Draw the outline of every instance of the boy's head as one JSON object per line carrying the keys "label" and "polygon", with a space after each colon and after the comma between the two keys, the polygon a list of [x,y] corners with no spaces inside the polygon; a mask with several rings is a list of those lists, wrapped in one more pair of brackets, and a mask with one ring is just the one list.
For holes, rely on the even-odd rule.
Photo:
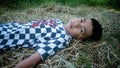
{"label": "boy's head", "polygon": [[100,24],[97,20],[92,18],[91,20],[92,22],[93,29],[92,30],[92,34],[88,39],[96,41],[100,40],[100,39],[102,36],[102,28]]}
{"label": "boy's head", "polygon": [[102,30],[101,26],[97,20],[93,19],[78,18],[77,18],[72,19],[69,23],[68,22],[65,26],[65,28],[70,34],[74,39],[79,39],[84,40],[88,39],[96,41],[100,40],[100,39],[102,35]]}

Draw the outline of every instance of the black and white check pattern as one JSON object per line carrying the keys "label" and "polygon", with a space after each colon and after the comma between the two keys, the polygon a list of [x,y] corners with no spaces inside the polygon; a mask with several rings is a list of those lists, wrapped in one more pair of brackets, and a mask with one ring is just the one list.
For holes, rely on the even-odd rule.
{"label": "black and white check pattern", "polygon": [[46,59],[48,56],[52,56],[53,55],[58,51],[61,49],[66,47],[69,43],[71,39],[71,37],[65,30],[63,26],[63,25],[62,21],[58,19],[53,19],[55,20],[45,20],[33,21],[26,24],[20,24],[16,22],[12,23],[4,24],[0,24],[0,50],[5,50],[11,48],[16,48],[20,46],[21,47],[35,48],[39,53],[42,59]]}

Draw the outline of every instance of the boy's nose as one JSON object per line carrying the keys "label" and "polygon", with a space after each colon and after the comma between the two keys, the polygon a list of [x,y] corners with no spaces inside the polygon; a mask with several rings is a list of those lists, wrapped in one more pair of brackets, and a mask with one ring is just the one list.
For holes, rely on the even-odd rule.
{"label": "boy's nose", "polygon": [[82,26],[81,25],[80,23],[79,23],[75,23],[75,25],[77,28]]}

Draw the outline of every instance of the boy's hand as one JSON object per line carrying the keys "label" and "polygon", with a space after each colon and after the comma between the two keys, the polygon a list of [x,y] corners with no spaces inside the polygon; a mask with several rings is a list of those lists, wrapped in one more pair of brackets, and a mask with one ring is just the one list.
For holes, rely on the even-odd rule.
{"label": "boy's hand", "polygon": [[29,57],[21,62],[14,67],[16,68],[29,68],[38,63],[41,61],[41,58],[38,52],[37,52],[33,54]]}

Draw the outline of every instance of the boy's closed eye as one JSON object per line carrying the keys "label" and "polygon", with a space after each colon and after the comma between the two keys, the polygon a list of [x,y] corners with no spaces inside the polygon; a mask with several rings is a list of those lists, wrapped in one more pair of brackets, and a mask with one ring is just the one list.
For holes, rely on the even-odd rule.
{"label": "boy's closed eye", "polygon": [[80,33],[83,33],[83,29],[80,29]]}
{"label": "boy's closed eye", "polygon": [[81,18],[80,22],[82,23],[83,21]]}
{"label": "boy's closed eye", "polygon": [[82,23],[84,23],[86,20],[87,19],[83,18],[79,21]]}
{"label": "boy's closed eye", "polygon": [[80,29],[80,33],[85,33],[85,27],[83,27]]}

